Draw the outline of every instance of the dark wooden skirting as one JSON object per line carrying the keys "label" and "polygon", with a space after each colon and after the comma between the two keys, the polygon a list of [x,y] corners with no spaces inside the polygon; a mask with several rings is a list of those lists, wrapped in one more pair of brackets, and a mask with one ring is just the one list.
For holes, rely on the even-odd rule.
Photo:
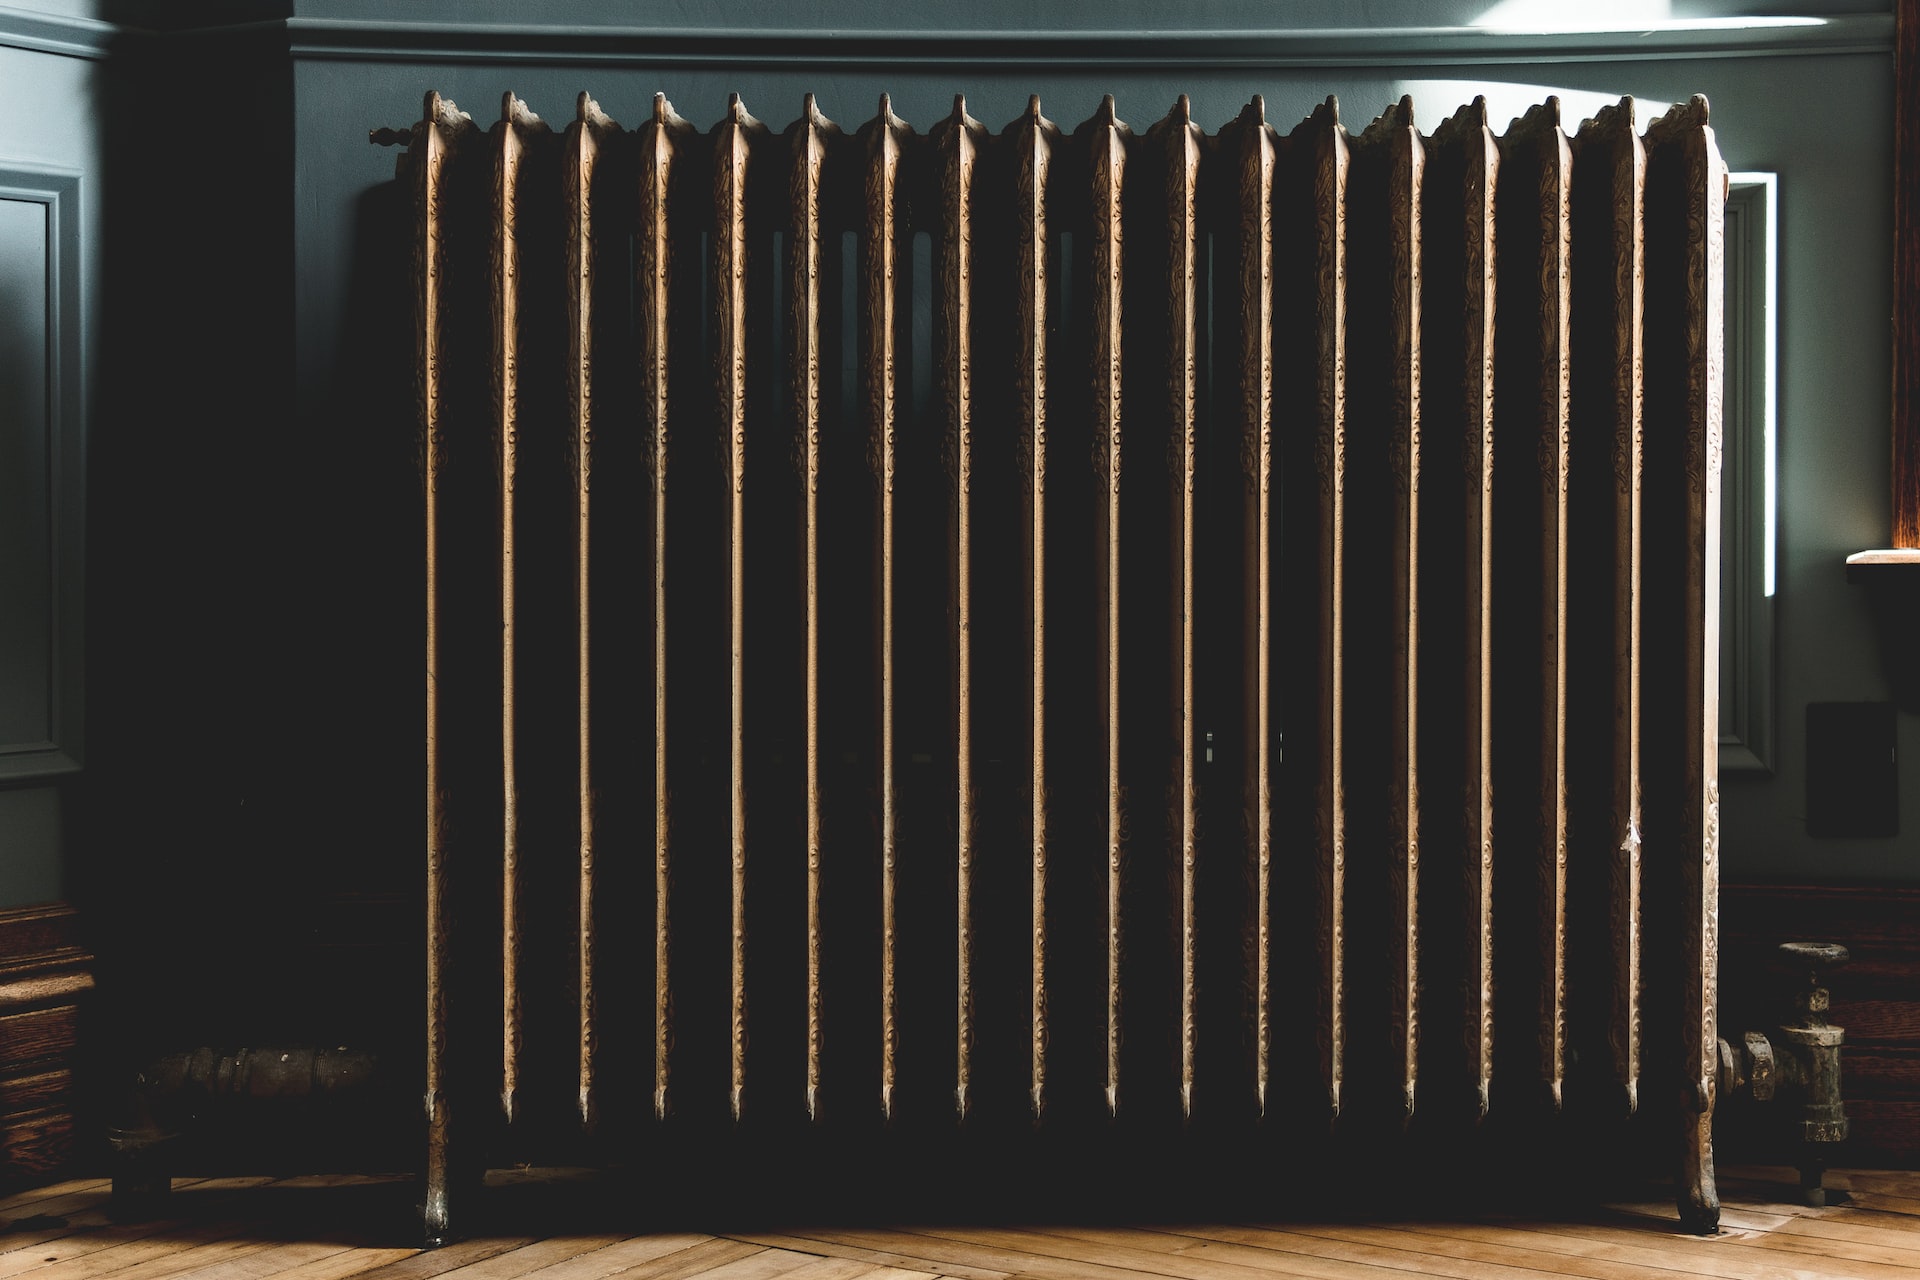
{"label": "dark wooden skirting", "polygon": [[93,985],[93,956],[81,941],[79,920],[73,908],[63,903],[0,912],[0,1186],[47,1178],[67,1167],[75,1155],[76,1095],[74,1084],[83,1008]]}
{"label": "dark wooden skirting", "polygon": [[1831,1020],[1845,1029],[1841,1084],[1853,1135],[1834,1161],[1909,1166],[1920,1160],[1920,889],[1878,886],[1731,883],[1722,885],[1722,1036],[1728,1036],[1776,1017],[1784,982],[1771,953],[1782,941],[1833,941],[1850,948],[1851,962],[1833,976]]}

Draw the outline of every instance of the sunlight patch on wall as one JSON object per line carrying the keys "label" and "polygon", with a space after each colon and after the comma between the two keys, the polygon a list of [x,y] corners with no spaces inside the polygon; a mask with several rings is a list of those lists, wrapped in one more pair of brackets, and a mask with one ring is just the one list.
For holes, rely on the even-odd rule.
{"label": "sunlight patch on wall", "polygon": [[[1510,122],[1553,95],[1561,100],[1563,126],[1571,136],[1582,121],[1593,116],[1600,108],[1618,103],[1627,92],[1599,92],[1538,84],[1503,82],[1483,78],[1471,80],[1405,80],[1395,83],[1394,94],[1410,94],[1414,100],[1418,124],[1423,132],[1429,132],[1447,117],[1435,113],[1431,118],[1420,109],[1436,110],[1431,104],[1456,104],[1482,95],[1487,99],[1489,123],[1497,133],[1506,133]],[[1672,104],[1663,100],[1635,95],[1641,126],[1665,113]]]}
{"label": "sunlight patch on wall", "polygon": [[1645,30],[1726,30],[1791,27],[1815,27],[1827,24],[1824,18],[1795,15],[1746,15],[1674,17],[1671,0],[1610,0],[1608,4],[1572,3],[1567,0],[1499,0],[1472,22],[1475,27],[1514,32],[1611,32]]}

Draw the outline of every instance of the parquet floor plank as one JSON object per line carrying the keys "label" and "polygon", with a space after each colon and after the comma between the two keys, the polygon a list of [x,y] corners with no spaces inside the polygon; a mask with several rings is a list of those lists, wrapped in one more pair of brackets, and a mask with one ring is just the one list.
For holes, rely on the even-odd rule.
{"label": "parquet floor plank", "polygon": [[417,1250],[407,1249],[366,1247],[362,1248],[350,1248],[325,1258],[318,1259],[303,1266],[274,1274],[274,1280],[347,1280],[379,1266],[411,1255]]}
{"label": "parquet floor plank", "polygon": [[620,1273],[620,1280],[692,1280],[709,1275],[713,1269],[760,1252],[763,1246],[722,1238],[714,1238],[633,1267]]}
{"label": "parquet floor plank", "polygon": [[1382,1228],[1333,1227],[1317,1225],[1178,1228],[1182,1232],[1239,1244],[1357,1261],[1403,1270],[1416,1275],[1477,1280],[1558,1280],[1571,1276],[1592,1280],[1639,1280],[1645,1270],[1619,1264],[1534,1252],[1523,1247],[1460,1241]]}
{"label": "parquet floor plank", "polygon": [[1912,1254],[1912,1264],[1920,1267],[1920,1234],[1889,1228],[1876,1222],[1861,1221],[1856,1211],[1842,1209],[1832,1215],[1815,1218],[1793,1218],[1779,1229],[1779,1233],[1818,1239],[1875,1245]]}
{"label": "parquet floor plank", "polygon": [[[72,1191],[21,1204],[9,1213],[0,1213],[0,1230],[12,1229],[14,1223],[34,1224],[51,1219],[61,1219],[100,1208],[110,1197],[110,1188],[104,1187]],[[36,1229],[30,1225],[26,1229]]]}
{"label": "parquet floor plank", "polygon": [[1009,1280],[1010,1272],[962,1265],[951,1259],[936,1260],[928,1257],[870,1248],[844,1242],[802,1238],[801,1234],[753,1233],[734,1233],[731,1238],[759,1243],[766,1246],[792,1248],[860,1259],[879,1265],[911,1270],[937,1269],[945,1280]]}
{"label": "parquet floor plank", "polygon": [[[164,1221],[118,1223],[107,1217],[111,1187],[104,1179],[71,1180],[0,1201],[0,1280],[1270,1280],[1415,1280],[1681,1280],[1920,1280],[1920,1173],[1835,1170],[1828,1185],[1851,1196],[1849,1203],[1815,1209],[1797,1203],[1797,1177],[1790,1169],[1752,1168],[1723,1174],[1724,1233],[1706,1240],[1681,1233],[1665,1202],[1622,1202],[1559,1218],[1491,1215],[1474,1220],[1356,1222],[1282,1221],[1110,1225],[831,1227],[807,1225],[719,1236],[698,1231],[478,1238],[428,1252],[401,1246],[359,1217],[360,1208],[387,1203],[391,1177],[222,1178],[178,1182]],[[564,1183],[578,1172],[514,1171],[510,1183]]]}
{"label": "parquet floor plank", "polygon": [[1733,1238],[1730,1242],[1744,1247],[1821,1259],[1824,1265],[1843,1266],[1859,1269],[1882,1268],[1875,1274],[1904,1276],[1919,1274],[1911,1260],[1894,1251],[1843,1241],[1824,1241],[1776,1233],[1771,1235]]}
{"label": "parquet floor plank", "polygon": [[514,1280],[538,1270],[617,1243],[625,1237],[617,1235],[552,1237],[533,1241],[514,1249],[477,1260],[440,1274],[450,1280]]}
{"label": "parquet floor plank", "polygon": [[804,1234],[805,1238],[861,1246],[885,1252],[915,1252],[932,1260],[997,1271],[1004,1275],[1050,1276],[1054,1280],[1138,1280],[1144,1273],[1136,1269],[1110,1266],[1091,1260],[1064,1262],[1011,1248],[896,1230],[848,1229],[808,1230]]}
{"label": "parquet floor plank", "polygon": [[602,1280],[606,1277],[627,1273],[634,1267],[712,1240],[712,1235],[690,1233],[664,1233],[632,1237],[548,1264],[526,1274],[528,1280]]}
{"label": "parquet floor plank", "polygon": [[[1152,1230],[1135,1228],[1101,1231],[1079,1228],[1047,1229],[1069,1240],[1109,1240],[1117,1244],[1188,1258],[1216,1261],[1250,1268],[1261,1273],[1305,1276],[1320,1280],[1378,1280],[1393,1273],[1460,1275],[1472,1280],[1487,1273],[1483,1270],[1439,1271],[1423,1270],[1424,1262],[1418,1256],[1383,1248],[1346,1247],[1279,1229],[1265,1230],[1259,1239],[1225,1238],[1206,1229],[1162,1228]],[[1501,1280],[1560,1280],[1547,1273],[1513,1269],[1500,1272]]]}
{"label": "parquet floor plank", "polygon": [[456,1242],[433,1250],[417,1250],[398,1260],[374,1267],[361,1274],[360,1280],[436,1280],[452,1271],[520,1249],[535,1242],[539,1237],[519,1236],[515,1237],[490,1237]]}
{"label": "parquet floor plank", "polygon": [[0,1199],[0,1218],[18,1216],[22,1206],[45,1200],[110,1189],[110,1180],[102,1178],[80,1178],[66,1180],[39,1187],[23,1189]]}
{"label": "parquet floor plank", "polygon": [[[843,1263],[848,1260],[824,1258],[818,1255],[787,1250],[763,1248],[745,1256],[693,1274],[699,1280],[771,1280],[775,1277],[800,1277],[806,1269],[827,1262]],[[827,1276],[814,1276],[808,1280],[827,1280]]]}
{"label": "parquet floor plank", "polygon": [[[1873,1267],[1878,1259],[1850,1259],[1841,1255],[1826,1255],[1827,1274],[1834,1276],[1861,1276],[1867,1280],[1894,1280]],[[1589,1268],[1617,1267],[1617,1263],[1562,1253],[1543,1256],[1556,1261],[1542,1261],[1542,1267],[1582,1276],[1597,1273]],[[1744,1236],[1735,1232],[1723,1232],[1717,1237],[1700,1243],[1716,1249],[1739,1247],[1756,1247],[1760,1249],[1778,1249],[1771,1236]],[[1705,1274],[1683,1255],[1675,1254],[1658,1271],[1671,1277],[1675,1270],[1690,1277]],[[1814,1267],[1816,1263],[1802,1259],[1774,1259],[1774,1264],[1792,1268]],[[1917,1273],[1898,1267],[1893,1274],[1904,1280],[1912,1280]],[[1423,1246],[1446,1240],[1443,1236],[1432,1236]],[[1786,1253],[1795,1253],[1795,1249],[1779,1249]],[[1532,1257],[1542,1257],[1538,1251],[1532,1251]]]}
{"label": "parquet floor plank", "polygon": [[1386,1280],[1394,1274],[1384,1269],[1327,1262],[1320,1259],[1273,1254],[1260,1258],[1260,1265],[1191,1253],[1164,1252],[1145,1246],[1133,1237],[1148,1235],[1128,1229],[1032,1229],[935,1227],[941,1238],[1004,1247],[1058,1263],[1073,1264],[1083,1260],[1118,1269],[1185,1280],[1251,1280],[1274,1275],[1301,1277],[1307,1280]]}
{"label": "parquet floor plank", "polygon": [[[0,1256],[81,1234],[84,1229],[106,1229],[112,1227],[167,1229],[168,1224],[187,1218],[190,1210],[204,1217],[207,1209],[234,1193],[276,1181],[271,1177],[252,1176],[215,1179],[177,1179],[174,1184],[175,1212],[167,1218],[147,1223],[116,1224],[110,1216],[111,1186],[106,1180],[96,1180],[87,1190],[63,1193],[57,1204],[49,1199],[23,1206],[28,1211],[10,1219],[0,1218]],[[153,1234],[152,1230],[137,1230],[137,1235]]]}
{"label": "parquet floor plank", "polygon": [[903,1271],[897,1269],[877,1267],[862,1260],[835,1257],[815,1256],[813,1261],[783,1274],[783,1280],[880,1280],[884,1277],[892,1277],[896,1280],[936,1280],[932,1273]]}
{"label": "parquet floor plank", "polygon": [[102,1211],[71,1215],[63,1226],[12,1233],[0,1232],[0,1278],[11,1277],[53,1262],[177,1231],[182,1226],[177,1220],[167,1219],[118,1224],[111,1222]]}
{"label": "parquet floor plank", "polygon": [[1710,1238],[1687,1235],[1674,1228],[1668,1232],[1620,1227],[1597,1228],[1578,1223],[1518,1221],[1491,1226],[1470,1224],[1430,1224],[1422,1228],[1450,1237],[1500,1243],[1512,1242],[1517,1236],[1538,1251],[1630,1264],[1697,1277],[1718,1277],[1722,1280],[1882,1280],[1853,1268],[1870,1264],[1832,1263],[1829,1270],[1815,1270],[1793,1254],[1772,1255],[1738,1248],[1738,1237],[1732,1233]]}
{"label": "parquet floor plank", "polygon": [[196,1276],[204,1280],[247,1280],[300,1266],[320,1256],[329,1256],[342,1248],[338,1244],[304,1245],[272,1240],[242,1228],[214,1239],[187,1232],[161,1239],[172,1248],[123,1260],[108,1249],[31,1273],[34,1280],[97,1280],[108,1276],[116,1280],[170,1280],[174,1277]]}
{"label": "parquet floor plank", "polygon": [[212,1243],[237,1237],[249,1230],[249,1225],[236,1219],[187,1227],[174,1221],[134,1224],[90,1230],[80,1228],[32,1247],[0,1254],[0,1278],[29,1277],[33,1280],[73,1280],[113,1273],[147,1260],[164,1258],[179,1253],[186,1239]]}

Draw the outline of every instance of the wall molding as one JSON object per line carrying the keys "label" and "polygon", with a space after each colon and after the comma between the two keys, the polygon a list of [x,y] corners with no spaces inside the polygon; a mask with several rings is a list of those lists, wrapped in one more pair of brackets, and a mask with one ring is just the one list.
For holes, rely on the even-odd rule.
{"label": "wall molding", "polygon": [[76,773],[81,767],[84,705],[85,387],[83,360],[85,334],[81,199],[82,175],[78,170],[0,160],[0,199],[45,205],[48,217],[47,278],[49,351],[47,385],[49,613],[49,740],[0,744],[0,787]]}
{"label": "wall molding", "polygon": [[1774,652],[1773,530],[1769,512],[1775,450],[1778,187],[1774,173],[1733,173],[1726,210],[1726,268],[1727,272],[1725,418],[1726,460],[1722,484],[1723,541],[1720,766],[1722,772],[1772,772],[1776,675]]}
{"label": "wall molding", "polygon": [[834,31],[771,29],[708,29],[290,19],[284,21],[294,58],[369,61],[467,61],[654,66],[1020,67],[1130,68],[1179,67],[1261,68],[1573,62],[1891,52],[1894,24],[1889,14],[1858,14],[1771,24],[1764,20],[1673,22],[1626,32],[1542,32],[1471,28],[1420,28],[1170,31]]}
{"label": "wall molding", "polygon": [[153,33],[139,27],[98,19],[19,8],[11,5],[0,5],[0,46],[59,56],[96,60],[105,58],[130,41],[141,41]]}
{"label": "wall molding", "polygon": [[99,60],[126,46],[162,46],[175,40],[280,35],[295,59],[326,60],[705,67],[736,66],[970,68],[1244,68],[1428,66],[1601,62],[1892,52],[1895,22],[1889,13],[1840,14],[1821,18],[1676,20],[1623,31],[1550,32],[1469,27],[1056,31],[743,29],[293,18],[203,25],[167,31],[0,5],[0,46]]}

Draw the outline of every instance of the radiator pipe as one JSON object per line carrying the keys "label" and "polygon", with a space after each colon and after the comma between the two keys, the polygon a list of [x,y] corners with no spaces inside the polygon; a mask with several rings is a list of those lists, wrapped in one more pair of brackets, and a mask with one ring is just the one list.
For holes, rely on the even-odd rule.
{"label": "radiator pipe", "polygon": [[1807,1206],[1822,1207],[1827,1199],[1823,1181],[1827,1150],[1848,1137],[1849,1127],[1841,1094],[1840,1054],[1845,1032],[1826,1019],[1831,1005],[1826,974],[1849,961],[1849,951],[1839,944],[1788,942],[1777,948],[1783,965],[1792,976],[1788,1010],[1781,1025],[1766,1031],[1746,1031],[1737,1047],[1723,1038],[1719,1042],[1719,1090],[1723,1096],[1741,1095],[1759,1103],[1779,1101],[1795,1110],[1787,1121],[1796,1138],[1802,1195]]}
{"label": "radiator pipe", "polygon": [[383,1098],[376,1054],[347,1048],[243,1048],[228,1052],[204,1047],[161,1057],[137,1074],[123,1123],[108,1126],[107,1137],[112,1154],[113,1200],[118,1217],[147,1217],[164,1203],[183,1155],[195,1142],[226,1131],[246,1133],[258,1130],[263,1119],[303,1117],[310,1135],[342,1123],[355,1134],[383,1127],[395,1108]]}

